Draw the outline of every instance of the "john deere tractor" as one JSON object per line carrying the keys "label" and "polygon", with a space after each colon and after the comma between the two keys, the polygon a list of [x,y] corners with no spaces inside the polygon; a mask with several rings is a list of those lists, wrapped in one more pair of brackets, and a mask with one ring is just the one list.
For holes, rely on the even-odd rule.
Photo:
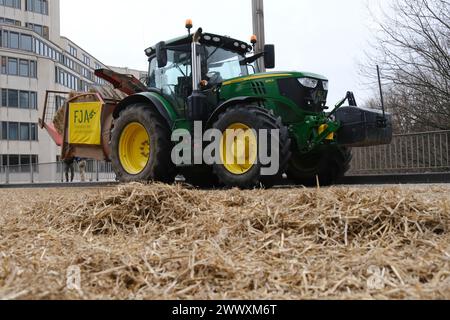
{"label": "john deere tractor", "polygon": [[[351,148],[391,143],[392,128],[390,115],[357,107],[355,99],[351,92],[331,110],[327,106],[328,80],[324,76],[307,72],[260,72],[262,61],[267,69],[275,68],[275,50],[273,45],[266,45],[263,52],[255,53],[252,45],[229,37],[206,33],[199,29],[196,33],[160,43],[145,50],[149,63],[149,73],[144,85],[136,80],[104,69],[96,71],[96,75],[109,81],[128,96],[110,107],[101,121],[102,137],[98,139],[105,159],[111,160],[115,172],[120,181],[155,181],[172,182],[176,175],[182,174],[192,185],[201,186],[212,185],[245,188],[274,185],[283,176],[299,184],[310,185],[319,182],[323,185],[333,184],[349,170],[351,159]],[[220,160],[208,164],[195,158],[195,154],[202,155],[208,145],[205,141],[187,140],[192,151],[191,162],[174,163],[174,148],[177,143],[173,138],[173,133],[182,132],[201,135],[212,129],[223,134],[217,143],[219,147],[215,158]],[[266,173],[262,170],[272,165],[262,160],[258,151],[262,144],[269,145],[269,153],[277,152],[279,160],[276,172]],[[71,132],[63,138],[71,148],[63,148],[63,158],[82,150],[80,143],[67,140]],[[67,104],[70,112],[70,102],[81,106],[84,100],[75,98]],[[231,139],[226,136],[235,133]],[[350,106],[344,106],[346,100]]]}

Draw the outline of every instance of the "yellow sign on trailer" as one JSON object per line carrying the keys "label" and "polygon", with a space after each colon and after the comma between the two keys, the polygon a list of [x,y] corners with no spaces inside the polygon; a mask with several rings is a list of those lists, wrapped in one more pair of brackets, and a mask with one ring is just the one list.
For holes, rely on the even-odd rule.
{"label": "yellow sign on trailer", "polygon": [[69,127],[68,125],[69,132],[69,144],[88,145],[101,145],[101,120],[102,102],[82,102],[80,103],[69,103]]}

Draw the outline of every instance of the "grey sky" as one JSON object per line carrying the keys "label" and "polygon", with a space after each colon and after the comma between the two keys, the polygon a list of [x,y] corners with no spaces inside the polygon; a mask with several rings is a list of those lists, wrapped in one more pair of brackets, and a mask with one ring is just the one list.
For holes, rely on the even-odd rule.
{"label": "grey sky", "polygon": [[[147,64],[144,49],[162,40],[167,40],[185,34],[184,22],[187,17],[193,19],[195,27],[202,27],[205,31],[226,35],[247,41],[252,33],[251,0],[195,0],[187,1],[177,0],[151,1],[139,0],[61,0],[61,30],[63,35],[71,39],[105,64],[117,66],[126,66],[138,69],[147,70]],[[358,74],[358,62],[364,59],[364,53],[373,34],[370,30],[370,15],[367,9],[367,3],[386,3],[390,1],[372,0],[265,0],[266,32],[266,43],[275,43],[277,56],[277,70],[289,71],[293,70],[314,72],[328,76],[330,83],[329,105],[333,104],[346,94],[346,90],[353,90],[361,102],[373,92],[362,85]]]}

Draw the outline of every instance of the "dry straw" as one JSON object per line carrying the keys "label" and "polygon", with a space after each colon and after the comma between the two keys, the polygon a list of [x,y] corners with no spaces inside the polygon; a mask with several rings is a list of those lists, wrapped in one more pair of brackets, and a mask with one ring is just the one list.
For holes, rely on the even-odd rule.
{"label": "dry straw", "polygon": [[[180,186],[130,184],[99,191],[87,190],[75,194],[65,190],[40,192],[45,199],[20,203],[22,210],[0,214],[3,223],[0,227],[0,298],[15,299],[27,298],[42,299],[100,298],[115,299],[340,299],[450,299],[450,189],[446,187],[414,187],[302,189],[199,191]],[[67,288],[67,269],[74,266],[80,269],[80,289]]]}

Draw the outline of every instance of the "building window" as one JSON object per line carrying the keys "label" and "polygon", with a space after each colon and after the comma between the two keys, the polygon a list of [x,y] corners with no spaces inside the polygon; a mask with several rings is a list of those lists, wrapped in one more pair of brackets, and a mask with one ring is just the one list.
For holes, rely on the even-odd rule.
{"label": "building window", "polygon": [[20,141],[30,141],[30,124],[28,123],[20,123],[20,127],[19,125],[20,131]]}
{"label": "building window", "polygon": [[15,58],[8,58],[8,74],[11,75],[18,75],[18,60]]}
{"label": "building window", "polygon": [[1,139],[4,140],[8,140],[8,123],[6,122],[2,122],[1,125]]}
{"label": "building window", "polygon": [[22,173],[26,172],[30,172],[31,158],[31,156],[29,155],[20,155],[20,161],[21,171]]}
{"label": "building window", "polygon": [[13,141],[14,141],[18,140],[19,136],[19,123],[15,122],[9,122],[8,125],[8,140]]}
{"label": "building window", "polygon": [[14,108],[18,108],[19,105],[18,92],[17,90],[8,90],[8,107]]}
{"label": "building window", "polygon": [[19,9],[21,9],[21,0],[0,0],[0,5],[14,8]]}
{"label": "building window", "polygon": [[49,39],[49,28],[46,26],[41,25],[37,24],[30,23],[26,23],[26,27],[32,30],[38,34],[46,39]]}
{"label": "building window", "polygon": [[69,54],[75,57],[77,57],[77,49],[70,45],[69,46]]}
{"label": "building window", "polygon": [[37,39],[35,39],[35,45],[34,52],[40,56],[44,56],[62,63],[64,61],[61,61],[63,57],[56,49],[54,49],[41,41]]}
{"label": "building window", "polygon": [[19,96],[19,107],[23,109],[30,109],[30,93],[26,91],[20,91]]}
{"label": "building window", "polygon": [[35,61],[30,61],[30,76],[28,77],[33,78],[37,78],[37,62]]}
{"label": "building window", "polygon": [[30,73],[30,61],[21,59],[19,65],[19,75],[25,77],[29,77]]}
{"label": "building window", "polygon": [[38,123],[29,123],[7,122],[1,122],[1,127],[0,138],[1,140],[20,141],[38,141]]}
{"label": "building window", "polygon": [[[5,24],[10,25],[21,26],[21,21],[11,19],[2,17],[0,17],[0,24]],[[0,0],[0,4],[1,2],[3,0]]]}
{"label": "building window", "polygon": [[39,159],[38,155],[31,155],[27,154],[29,155],[1,155],[0,158],[0,166],[17,166],[21,165],[22,167],[23,168],[18,168],[18,167],[10,169],[10,172],[16,172],[14,173],[23,172],[30,172],[30,165],[33,165],[34,169],[36,173],[38,168],[37,169],[38,159]]}
{"label": "building window", "polygon": [[65,104],[66,100],[67,99],[61,96],[56,95],[55,98],[55,107],[57,112],[64,104]]}
{"label": "building window", "polygon": [[33,123],[31,123],[31,127],[30,138],[31,141],[38,141],[38,128],[37,124]]}
{"label": "building window", "polygon": [[37,110],[37,93],[35,92],[30,92],[30,109]]}
{"label": "building window", "polygon": [[9,155],[9,166],[18,166],[19,164],[19,155]]}
{"label": "building window", "polygon": [[20,37],[20,49],[22,50],[29,51],[29,52],[33,51],[32,44],[32,36],[24,34],[21,34]]}
{"label": "building window", "polygon": [[1,104],[3,107],[7,107],[7,89],[2,89],[1,92],[2,97],[1,98]]}
{"label": "building window", "polygon": [[2,38],[1,45],[8,48],[13,49],[26,51],[31,52],[33,51],[33,39],[31,35],[14,32],[13,32],[5,30],[2,33]]}
{"label": "building window", "polygon": [[26,11],[29,11],[42,14],[44,15],[48,15],[48,0],[26,0]]}
{"label": "building window", "polygon": [[13,32],[9,32],[9,39],[8,44],[9,42],[9,48],[14,49],[19,49],[19,33]]}
{"label": "building window", "polygon": [[8,33],[5,31],[2,32],[0,29],[0,37],[1,35],[0,45],[3,47],[8,47],[8,37],[7,39]]}
{"label": "building window", "polygon": [[90,66],[90,58],[88,56],[84,55],[83,56],[83,62],[88,66]]}
{"label": "building window", "polygon": [[37,78],[37,65],[36,61],[33,61],[21,59],[18,62],[18,59],[9,57],[2,57],[2,63],[1,70],[2,74],[13,75],[17,76],[18,75],[31,78]]}
{"label": "building window", "polygon": [[1,106],[6,107],[26,109],[37,110],[37,92],[27,91],[22,91],[10,89],[1,89]]}
{"label": "building window", "polygon": [[75,91],[79,91],[79,83],[80,79],[77,77],[71,74],[60,68],[56,67],[55,70],[55,82],[59,84],[69,88]]}

